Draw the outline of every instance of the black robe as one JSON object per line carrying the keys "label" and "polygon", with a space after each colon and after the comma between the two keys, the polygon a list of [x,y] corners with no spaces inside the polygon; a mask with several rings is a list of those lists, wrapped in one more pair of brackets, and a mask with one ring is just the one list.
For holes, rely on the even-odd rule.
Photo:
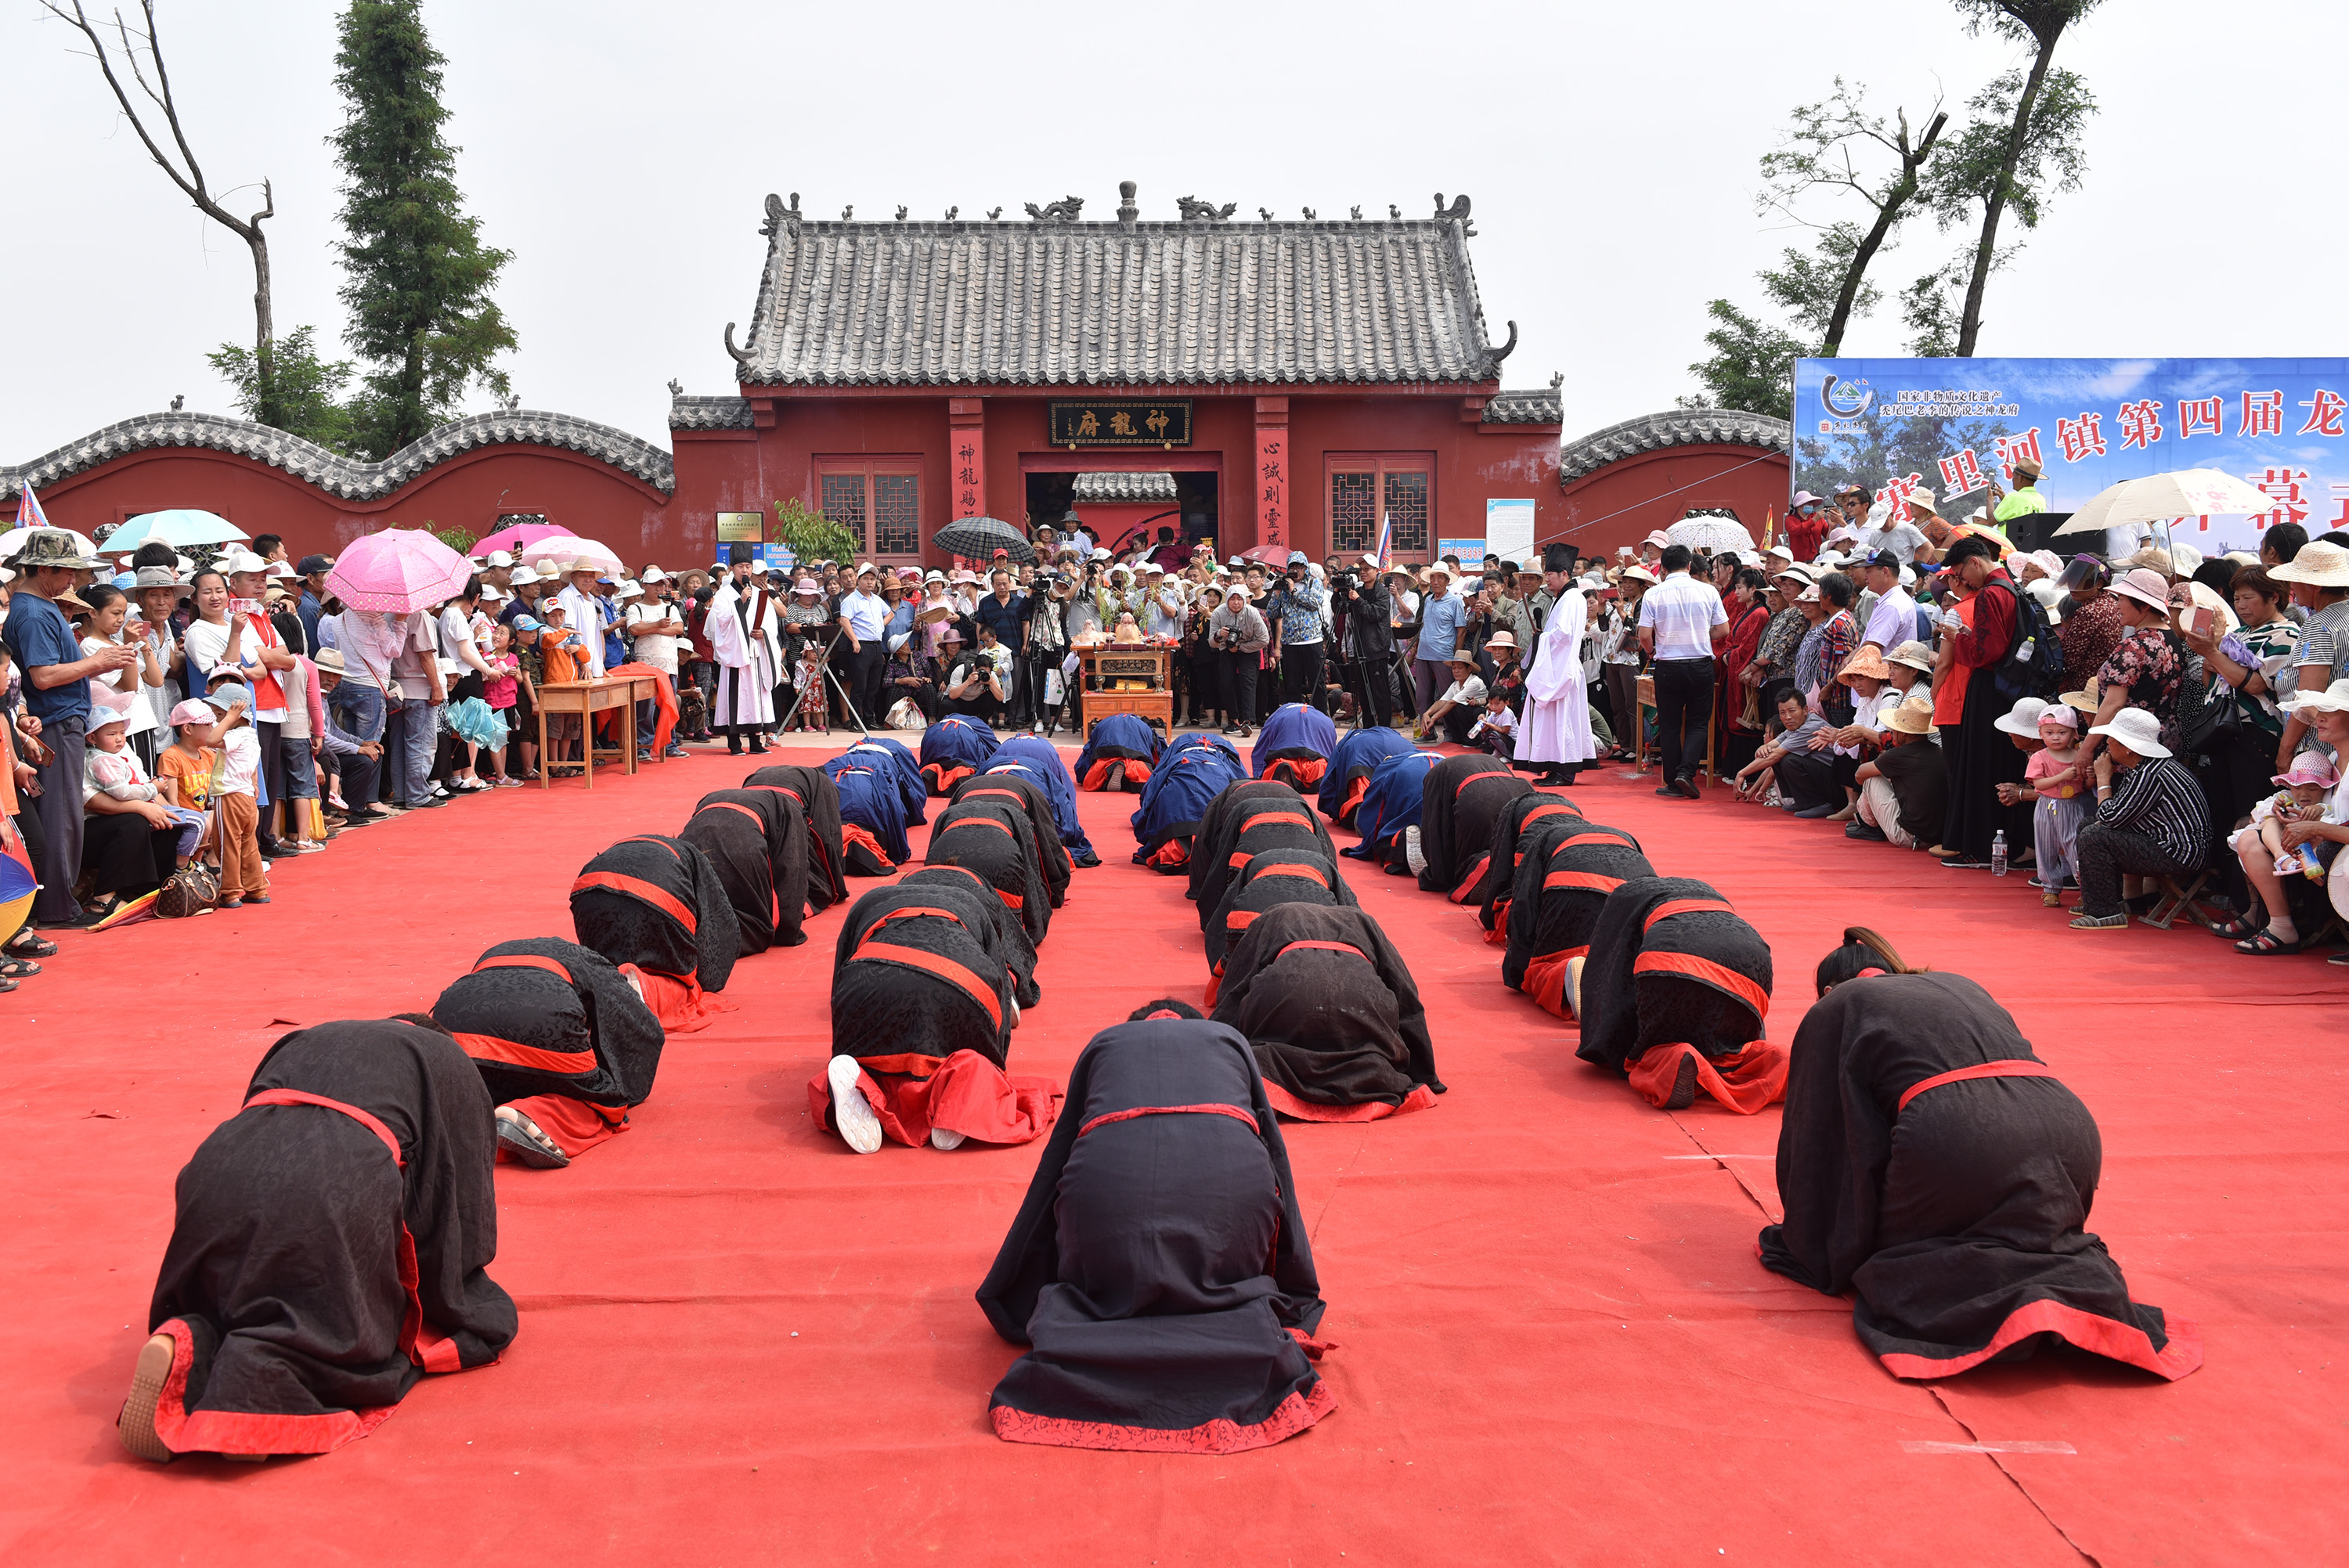
{"label": "black robe", "polygon": [[1111,1027],[1093,1037],[1072,1069],[1068,1100],[978,1300],[999,1336],[1030,1350],[1011,1365],[989,1400],[994,1429],[1006,1439],[1074,1447],[1185,1452],[1229,1452],[1270,1445],[1306,1429],[1336,1407],[1302,1344],[1325,1312],[1283,1140],[1247,1043],[1235,1029],[1203,1020],[1161,1016]]}
{"label": "black robe", "polygon": [[1732,1055],[1763,1036],[1774,972],[1770,946],[1709,884],[1691,879],[1651,877],[1628,880],[1604,901],[1591,939],[1580,985],[1578,1058],[1621,1072],[1654,1045],[1686,1041],[1708,1057]]}
{"label": "black robe", "polygon": [[1584,821],[1579,808],[1564,797],[1538,790],[1506,800],[1493,823],[1479,880],[1459,902],[1475,904],[1488,942],[1503,942],[1517,870],[1544,831],[1558,831]]}
{"label": "black robe", "polygon": [[497,944],[484,952],[471,972],[450,984],[433,1005],[432,1016],[474,1062],[495,1105],[552,1093],[606,1109],[641,1105],[651,1093],[666,1037],[660,1022],[616,966],[589,948],[554,938],[525,938]]}
{"label": "black robe", "polygon": [[[407,1023],[368,1020],[326,1023],[284,1036],[263,1058],[245,1092],[246,1106],[207,1137],[177,1179],[177,1215],[151,1301],[149,1327],[175,1338],[174,1367],[156,1410],[156,1432],[174,1452],[321,1454],[373,1429],[426,1371],[454,1371],[494,1362],[517,1332],[515,1305],[484,1272],[497,1251],[492,1104],[479,1071],[448,1036]],[[413,1286],[403,1282],[403,1249],[412,1249]]]}
{"label": "black robe", "polygon": [[714,868],[735,912],[743,954],[757,954],[775,945],[792,946],[804,943],[807,836],[800,811],[778,790],[730,789],[705,794],[678,837],[700,849]]}
{"label": "black robe", "polygon": [[1073,876],[1074,862],[1067,846],[1061,842],[1049,798],[1031,779],[1017,774],[977,775],[956,788],[951,798],[956,804],[972,800],[995,802],[1017,808],[1027,818],[1030,827],[1030,851],[1048,893],[1050,908],[1061,908]]}
{"label": "black robe", "polygon": [[846,901],[848,894],[838,792],[833,781],[821,769],[780,764],[756,769],[744,779],[743,788],[780,789],[800,809],[808,835],[807,874],[807,903],[817,912]]}
{"label": "black robe", "polygon": [[1419,841],[1424,867],[1416,877],[1421,890],[1445,893],[1455,903],[1464,902],[1466,891],[1481,874],[1495,820],[1510,800],[1534,791],[1531,782],[1511,772],[1507,763],[1489,757],[1462,756],[1444,758],[1423,780]]}
{"label": "black robe", "polygon": [[1040,989],[1034,977],[1038,954],[1017,912],[1003,903],[985,880],[968,868],[955,865],[922,866],[904,875],[895,885],[899,889],[922,889],[934,900],[954,907],[974,929],[992,924],[999,939],[989,948],[1012,972],[1015,999],[1024,1010],[1040,1002]]}
{"label": "black robe", "polygon": [[999,1068],[1006,1060],[1008,1029],[1015,1016],[1010,970],[1002,959],[997,922],[975,917],[964,901],[938,896],[937,889],[891,887],[872,889],[852,906],[837,940],[832,987],[833,1052],[855,1057],[871,1071],[927,1076],[957,1050],[973,1050]]}
{"label": "black robe", "polygon": [[2100,1239],[2084,1229],[2100,1177],[2101,1142],[2093,1116],[2054,1076],[1977,1078],[1921,1088],[1944,1075],[1993,1065],[2045,1074],[2012,1016],[1972,980],[1940,973],[1867,977],[1844,984],[1811,1007],[1796,1035],[1775,1170],[1786,1219],[1762,1231],[1759,1248],[1765,1266],[1830,1295],[1856,1291],[1855,1325],[1862,1342],[1898,1377],[1940,1377],[1992,1359],[2018,1358],[2054,1339],[2177,1379],[2200,1366],[2203,1349],[2196,1326],[2130,1299],[2127,1284]]}
{"label": "black robe", "polygon": [[1580,822],[1565,830],[1543,834],[1518,867],[1507,919],[1503,979],[1510,988],[1526,990],[1558,1016],[1568,1016],[1561,992],[1566,962],[1585,954],[1607,896],[1626,881],[1656,875],[1631,835],[1613,827]]}
{"label": "black robe", "polygon": [[[1429,1094],[1444,1092],[1437,1079],[1423,1005],[1404,961],[1372,918],[1362,911],[1288,903],[1269,909],[1239,936],[1226,960],[1213,1017],[1239,1030],[1249,1040],[1276,1109],[1306,1119],[1366,1119],[1433,1103]],[[1369,1114],[1330,1114],[1346,1108],[1365,1108]]]}
{"label": "black robe", "polygon": [[1337,863],[1340,853],[1324,822],[1303,798],[1289,792],[1284,797],[1245,798],[1210,817],[1195,841],[1190,888],[1203,931],[1223,901],[1233,877],[1253,855],[1281,847],[1317,850]]}
{"label": "black robe", "polygon": [[570,902],[577,940],[612,962],[696,982],[702,992],[722,991],[740,952],[739,923],[718,873],[698,848],[680,839],[642,834],[617,841],[590,861],[572,885]]}
{"label": "black robe", "polygon": [[982,877],[994,890],[1000,902],[1019,915],[1032,945],[1040,945],[1049,933],[1051,913],[1048,893],[1030,853],[1025,817],[999,802],[981,800],[950,806],[931,830],[926,850],[927,866],[961,866]]}
{"label": "black robe", "polygon": [[[1244,780],[1225,786],[1208,803],[1193,834],[1193,852],[1186,874],[1186,897],[1199,903],[1203,919],[1216,908],[1215,901],[1203,896],[1210,860],[1222,861],[1227,854],[1231,840],[1236,834],[1235,815],[1263,803],[1270,803],[1268,809],[1285,810],[1304,799],[1290,787],[1276,780]],[[1336,856],[1334,841],[1329,841],[1331,858]],[[1320,835],[1328,840],[1327,827],[1323,827]]]}
{"label": "black robe", "polygon": [[1257,855],[1236,872],[1205,933],[1205,953],[1211,976],[1221,975],[1230,944],[1266,911],[1282,903],[1296,902],[1328,907],[1356,907],[1357,900],[1332,861],[1315,849],[1272,850]]}

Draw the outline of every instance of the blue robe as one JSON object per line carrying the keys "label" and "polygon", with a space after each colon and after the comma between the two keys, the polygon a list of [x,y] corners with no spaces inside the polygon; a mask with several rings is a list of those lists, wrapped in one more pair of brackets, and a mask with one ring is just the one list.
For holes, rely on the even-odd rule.
{"label": "blue robe", "polygon": [[928,796],[928,788],[914,752],[898,740],[875,735],[849,748],[843,758],[858,758],[873,767],[887,763],[896,775],[905,820],[908,827],[926,824],[925,803]]}
{"label": "blue robe", "polygon": [[1050,805],[1062,843],[1078,861],[1090,863],[1098,860],[1080,821],[1073,778],[1056,748],[1042,738],[1023,734],[1002,743],[986,772],[998,772],[1012,767],[1039,785]]}
{"label": "blue robe", "polygon": [[1133,861],[1150,864],[1172,839],[1184,841],[1184,859],[1160,863],[1160,869],[1174,873],[1187,869],[1188,843],[1211,804],[1226,787],[1247,779],[1235,749],[1219,737],[1194,736],[1183,738],[1166,750],[1143,794],[1140,806],[1130,820],[1138,842]]}
{"label": "blue robe", "polygon": [[1155,728],[1136,714],[1112,714],[1096,723],[1077,761],[1073,773],[1081,788],[1092,788],[1081,782],[1090,778],[1096,763],[1122,759],[1141,764],[1144,773],[1154,772],[1165,748]]}
{"label": "blue robe", "polygon": [[1385,726],[1351,731],[1338,745],[1320,784],[1317,803],[1324,815],[1334,820],[1340,819],[1352,779],[1371,774],[1381,761],[1390,757],[1408,754],[1415,749],[1412,741],[1398,731]]}
{"label": "blue robe", "polygon": [[1438,753],[1413,750],[1387,758],[1372,772],[1367,790],[1358,810],[1355,825],[1361,836],[1358,844],[1340,851],[1346,856],[1372,859],[1392,864],[1401,863],[1397,847],[1404,830],[1421,822],[1425,779],[1444,759]]}
{"label": "blue robe", "polygon": [[949,715],[928,726],[923,733],[919,756],[920,769],[930,794],[947,797],[960,779],[988,765],[1000,745],[990,727],[962,716]]}
{"label": "blue robe", "polygon": [[1299,757],[1307,754],[1326,760],[1331,758],[1339,747],[1336,726],[1327,715],[1305,704],[1294,703],[1281,706],[1265,718],[1251,748],[1251,777],[1262,779],[1270,761],[1285,753]]}
{"label": "blue robe", "polygon": [[823,772],[832,779],[839,795],[841,821],[864,828],[895,865],[903,866],[910,857],[902,799],[895,769],[884,770],[874,758],[843,755],[825,763]]}

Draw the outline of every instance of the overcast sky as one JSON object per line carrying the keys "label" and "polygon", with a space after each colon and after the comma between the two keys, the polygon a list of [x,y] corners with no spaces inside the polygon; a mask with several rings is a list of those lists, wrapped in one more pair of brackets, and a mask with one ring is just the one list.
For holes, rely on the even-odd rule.
{"label": "overcast sky", "polygon": [[[1172,219],[1184,194],[1276,211],[1431,213],[1434,191],[1473,197],[1478,287],[1495,339],[1521,325],[1504,385],[1537,387],[1562,370],[1568,437],[1664,407],[1690,388],[1710,297],[1761,304],[1754,272],[1803,234],[1754,213],[1756,166],[1795,103],[1823,97],[1838,73],[1920,121],[1938,96],[1953,108],[2017,57],[1939,4],[1399,5],[802,5],[476,0],[426,7],[446,75],[463,191],[491,241],[515,253],[498,294],[521,339],[508,367],[524,404],[608,422],[665,445],[668,377],[700,394],[733,389],[720,329],[750,317],[764,242],[756,232],[765,192],[798,191],[810,211],[933,217],[1081,194],[1090,217],[1112,215],[1119,179],[1138,180],[1144,217]],[[2107,0],[2058,54],[2098,97],[2084,191],[2058,201],[2012,271],[1992,281],[1981,351],[2000,356],[2344,355],[2337,277],[2346,238],[2330,73],[2349,50],[2349,8],[2333,0]],[[0,376],[0,462],[23,462],[109,422],[169,406],[233,412],[205,351],[252,335],[251,271],[243,244],[197,214],[147,160],[71,33],[26,0],[0,0],[0,57],[10,62],[0,160],[9,241],[0,251],[5,374]],[[159,0],[187,131],[217,186],[274,180],[275,321],[339,338],[336,172],[324,140],[342,114],[332,83],[335,6],[319,0]],[[1922,224],[1878,274],[1889,296],[1958,243]],[[1850,354],[1898,353],[1903,334],[1889,308],[1850,334]]]}

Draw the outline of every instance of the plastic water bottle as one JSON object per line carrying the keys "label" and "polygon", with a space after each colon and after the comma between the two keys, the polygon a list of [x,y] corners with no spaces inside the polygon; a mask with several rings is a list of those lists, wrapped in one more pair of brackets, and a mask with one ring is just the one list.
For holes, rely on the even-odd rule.
{"label": "plastic water bottle", "polygon": [[2008,874],[2009,859],[2007,843],[2003,830],[2000,830],[1995,833],[1991,851],[1991,867],[1993,875],[2002,877]]}

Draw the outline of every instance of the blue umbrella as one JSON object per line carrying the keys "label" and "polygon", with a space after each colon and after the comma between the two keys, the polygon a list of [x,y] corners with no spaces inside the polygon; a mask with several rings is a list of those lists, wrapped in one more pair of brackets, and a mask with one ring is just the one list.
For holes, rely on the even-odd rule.
{"label": "blue umbrella", "polygon": [[147,542],[159,542],[176,548],[247,541],[250,536],[225,519],[202,510],[174,509],[134,516],[106,540],[104,549],[110,554],[128,552]]}

